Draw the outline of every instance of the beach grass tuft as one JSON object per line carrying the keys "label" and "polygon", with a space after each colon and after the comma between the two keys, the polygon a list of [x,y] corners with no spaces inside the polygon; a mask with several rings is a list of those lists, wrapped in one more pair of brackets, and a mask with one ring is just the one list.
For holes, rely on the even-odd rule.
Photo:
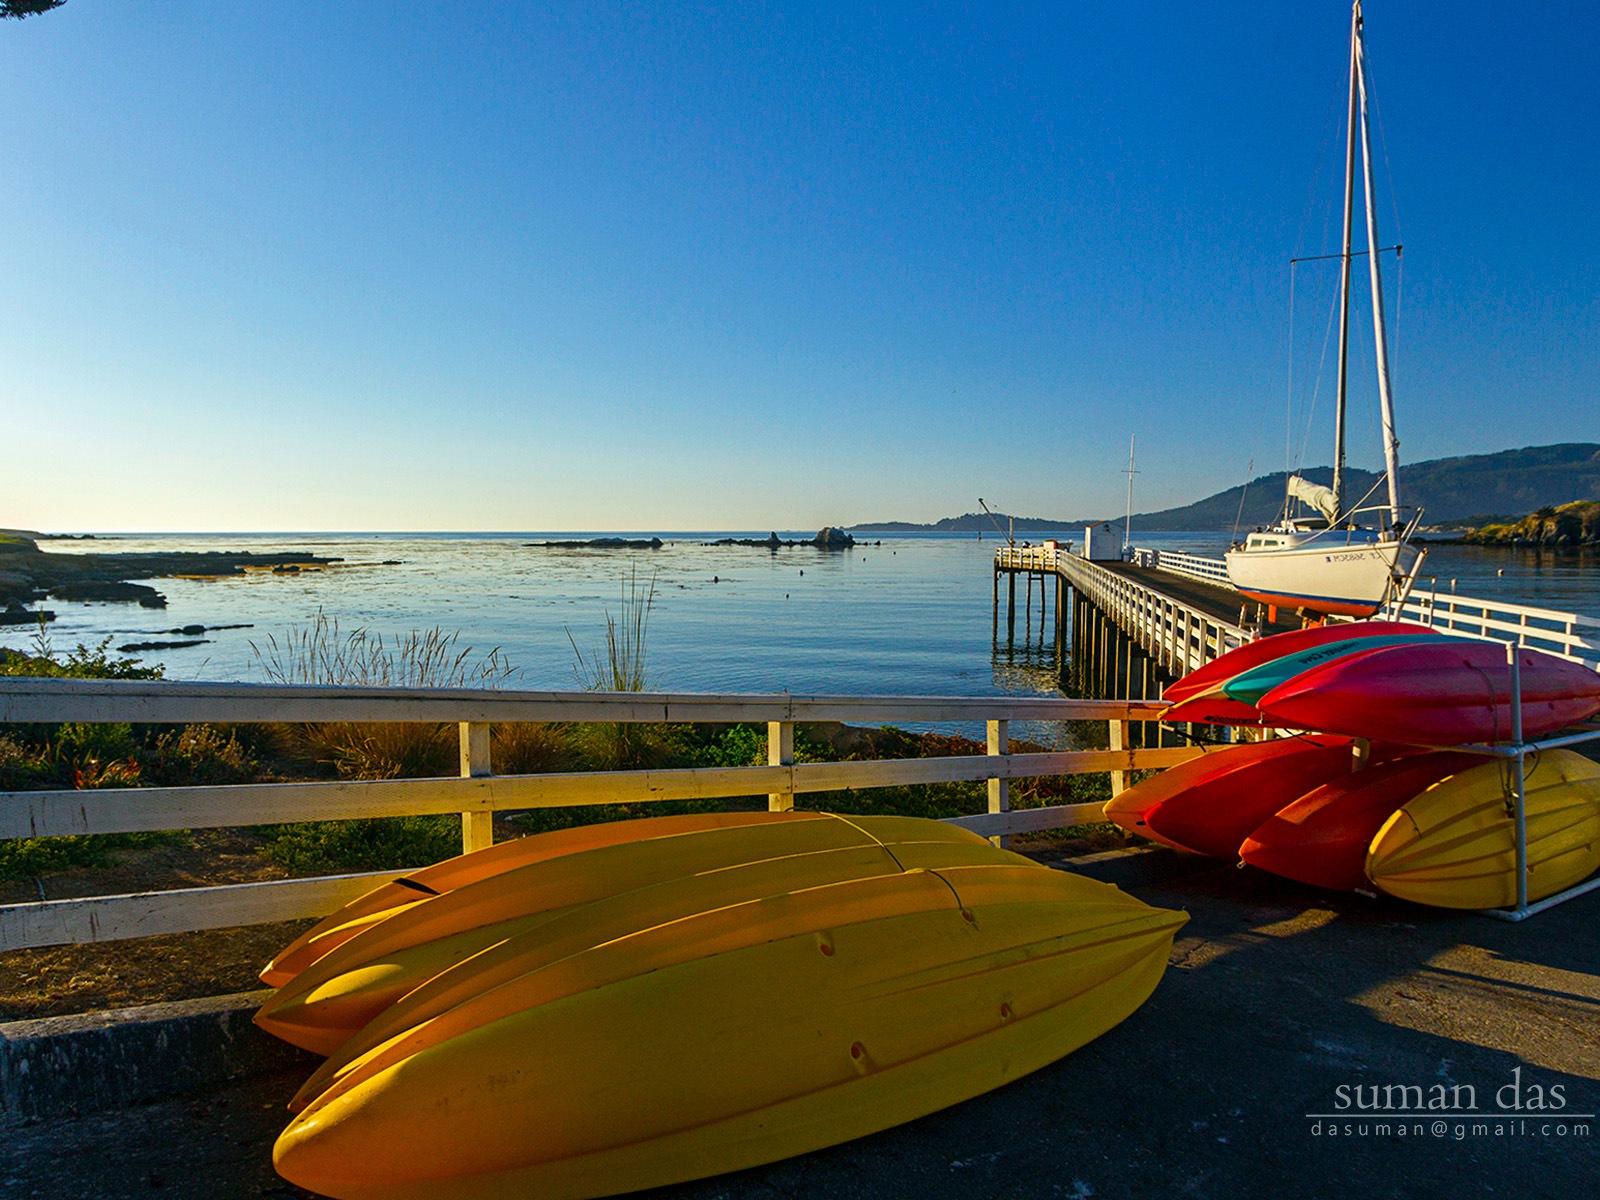
{"label": "beach grass tuft", "polygon": [[[607,608],[604,613],[606,629],[605,644],[586,657],[568,628],[566,632],[575,656],[574,671],[584,691],[645,692],[654,681],[647,665],[647,639],[650,615],[657,595],[655,571],[641,584],[636,563],[622,581],[619,616]],[[640,724],[588,723],[573,727],[572,741],[580,757],[594,770],[642,769],[662,765],[671,752],[668,740],[658,727]]]}

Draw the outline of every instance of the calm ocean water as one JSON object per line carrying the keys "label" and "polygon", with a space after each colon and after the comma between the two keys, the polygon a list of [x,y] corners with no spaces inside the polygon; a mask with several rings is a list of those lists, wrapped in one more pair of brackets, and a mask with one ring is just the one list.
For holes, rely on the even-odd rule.
{"label": "calm ocean water", "polygon": [[[765,536],[761,533],[666,535],[662,550],[574,550],[528,546],[533,541],[594,537],[590,534],[454,534],[106,535],[94,542],[46,542],[52,552],[225,549],[305,553],[345,560],[338,568],[287,575],[263,573],[218,580],[170,579],[150,581],[169,598],[165,611],[122,605],[49,602],[59,617],[49,632],[58,649],[112,635],[114,644],[174,638],[174,627],[249,623],[251,628],[209,632],[203,645],[144,654],[178,680],[260,680],[265,677],[251,645],[305,626],[323,612],[347,631],[360,627],[386,635],[439,626],[481,652],[497,646],[517,669],[519,686],[564,690],[577,687],[569,633],[586,655],[604,640],[606,611],[620,617],[624,579],[632,569],[657,588],[647,636],[652,687],[669,691],[946,694],[1053,694],[1056,684],[1048,651],[996,648],[992,640],[991,558],[999,542],[992,536],[922,534],[870,535],[850,551],[825,553],[806,545],[777,550],[707,545],[721,536]],[[1600,560],[1446,546],[1433,546],[1422,586],[1600,616]],[[1226,533],[1137,533],[1137,544],[1221,556]],[[31,630],[0,629],[0,645],[26,648]]]}

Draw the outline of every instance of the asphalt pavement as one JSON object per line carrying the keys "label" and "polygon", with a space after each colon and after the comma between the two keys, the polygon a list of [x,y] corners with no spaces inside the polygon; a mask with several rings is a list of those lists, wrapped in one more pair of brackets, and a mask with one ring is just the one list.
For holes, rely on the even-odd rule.
{"label": "asphalt pavement", "polygon": [[[1119,885],[1151,903],[1189,911],[1165,977],[1152,998],[1123,1024],[1068,1058],[994,1093],[879,1135],[766,1167],[644,1194],[652,1200],[970,1200],[1015,1197],[1342,1197],[1576,1197],[1593,1193],[1600,1163],[1594,1114],[1600,1109],[1600,892],[1517,924],[1302,888],[1262,874],[1155,849],[1080,860],[1072,868]],[[243,1081],[203,1096],[0,1131],[0,1200],[186,1200],[308,1196],[272,1173],[270,1151],[302,1073],[285,1071]],[[1413,1094],[1454,1104],[1419,1119],[1361,1108],[1376,1097],[1409,1104]],[[1468,1096],[1478,1109],[1509,1109],[1509,1116],[1462,1112]]]}

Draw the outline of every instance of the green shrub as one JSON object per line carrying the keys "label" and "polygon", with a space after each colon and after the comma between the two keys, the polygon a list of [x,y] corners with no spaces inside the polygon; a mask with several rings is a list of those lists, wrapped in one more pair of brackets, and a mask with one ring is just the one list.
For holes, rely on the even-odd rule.
{"label": "green shrub", "polygon": [[135,833],[13,839],[0,840],[0,880],[32,879],[50,873],[81,867],[99,867],[112,864],[116,850],[173,842],[183,835],[171,832],[141,832]]}
{"label": "green shrub", "polygon": [[108,636],[92,648],[80,643],[63,660],[54,650],[43,626],[34,636],[34,652],[30,653],[8,648],[0,648],[0,677],[42,677],[144,680],[161,678],[164,670],[163,665],[144,666],[135,658],[124,656],[113,657],[109,650],[112,637]]}
{"label": "green shrub", "polygon": [[144,783],[153,786],[200,786],[232,784],[252,781],[259,773],[259,764],[253,752],[243,743],[235,730],[207,724],[191,724],[180,729],[159,731],[155,734],[153,743],[138,750],[136,754]]}
{"label": "green shrub", "polygon": [[457,816],[440,815],[366,819],[264,827],[265,842],[262,851],[270,860],[299,876],[419,867],[461,854],[461,820]]}
{"label": "green shrub", "polygon": [[571,769],[575,760],[569,745],[570,726],[543,722],[500,722],[491,725],[491,762],[495,774],[532,774],[560,772]]}

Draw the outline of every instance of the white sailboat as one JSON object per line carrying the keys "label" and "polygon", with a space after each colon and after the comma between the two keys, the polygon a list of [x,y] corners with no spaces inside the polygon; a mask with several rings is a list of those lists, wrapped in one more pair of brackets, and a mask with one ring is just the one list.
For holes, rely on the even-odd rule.
{"label": "white sailboat", "polygon": [[[1426,552],[1409,541],[1420,519],[1420,510],[1403,509],[1400,501],[1397,446],[1388,364],[1368,116],[1361,0],[1355,0],[1352,11],[1349,106],[1347,134],[1334,473],[1331,489],[1291,474],[1282,518],[1272,527],[1255,531],[1225,554],[1229,579],[1241,593],[1264,604],[1318,614],[1365,617],[1409,591]],[[1352,257],[1368,258],[1388,504],[1369,508],[1348,506],[1345,494],[1345,431]],[[1352,254],[1356,140],[1360,131],[1367,251]]]}

